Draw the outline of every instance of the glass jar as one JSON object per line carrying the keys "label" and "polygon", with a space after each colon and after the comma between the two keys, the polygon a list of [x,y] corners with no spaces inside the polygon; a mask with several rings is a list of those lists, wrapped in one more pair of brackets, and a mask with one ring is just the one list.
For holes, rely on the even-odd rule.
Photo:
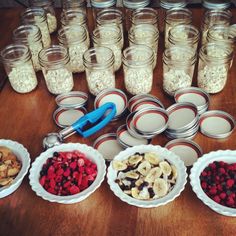
{"label": "glass jar", "polygon": [[41,67],[39,63],[38,56],[39,53],[43,47],[42,40],[42,38],[40,30],[36,25],[24,25],[20,26],[14,30],[13,31],[13,38],[16,43],[24,44],[29,47],[30,53],[31,53],[34,70],[37,71],[41,70]]}
{"label": "glass jar", "polygon": [[90,2],[92,7],[93,13],[93,17],[95,23],[96,21],[96,19],[99,12],[105,9],[114,8],[116,7],[116,0],[91,0],[91,2]]}
{"label": "glass jar", "polygon": [[30,24],[37,25],[39,28],[41,32],[43,45],[45,47],[49,47],[51,44],[51,40],[47,22],[46,14],[44,9],[39,7],[30,7],[32,8],[28,8],[22,13],[21,18],[23,23],[26,24]]}
{"label": "glass jar", "polygon": [[163,32],[165,28],[165,24],[164,20],[166,16],[166,11],[173,8],[185,8],[187,5],[187,0],[160,0],[160,6],[161,8],[159,12],[159,28],[160,32]]}
{"label": "glass jar", "polygon": [[208,10],[214,10],[219,9],[217,10],[222,9],[220,10],[228,9],[230,7],[231,3],[231,1],[229,0],[225,0],[221,1],[217,0],[202,0],[202,4],[205,9]]}
{"label": "glass jar", "polygon": [[74,24],[75,25],[71,25],[65,26],[58,31],[58,39],[60,44],[68,48],[69,55],[70,59],[69,66],[70,64],[70,70],[74,73],[84,72],[85,70],[83,63],[83,56],[84,52],[88,49],[89,46],[87,42],[87,36],[85,28],[83,26]]}
{"label": "glass jar", "polygon": [[87,17],[84,13],[79,10],[75,9],[69,9],[62,12],[61,17],[61,23],[62,27],[69,25],[73,25],[74,24],[83,26],[86,30],[87,38],[87,43],[90,44],[90,40],[89,35],[87,23]]}
{"label": "glass jar", "polygon": [[167,49],[169,41],[169,31],[175,26],[181,24],[185,24],[190,25],[192,22],[192,12],[186,8],[175,8],[171,9],[166,12],[165,25],[165,46]]}
{"label": "glass jar", "polygon": [[128,31],[131,26],[131,20],[132,12],[136,10],[136,9],[148,7],[150,5],[151,1],[149,0],[123,0],[123,5],[125,9],[125,13],[126,19],[125,18],[126,26],[126,30]]}
{"label": "glass jar", "polygon": [[106,47],[111,49],[114,55],[114,70],[117,71],[120,69],[122,62],[122,48],[121,35],[120,28],[117,26],[108,26],[104,25],[106,26],[99,26],[93,31],[92,35],[94,47],[101,46]]}
{"label": "glass jar", "polygon": [[222,91],[227,81],[228,73],[233,56],[233,50],[230,44],[216,42],[218,43],[207,43],[204,45],[202,47],[199,54],[198,77],[198,87],[203,88],[206,92],[214,94]]}
{"label": "glass jar", "polygon": [[97,47],[95,48],[91,48],[89,49],[85,52],[83,57],[86,74],[86,81],[87,79],[88,86],[90,93],[96,96],[98,93],[105,89],[111,88],[115,88],[115,84],[114,63],[114,56],[112,50],[108,48],[104,47]]}
{"label": "glass jar", "polygon": [[46,83],[48,90],[53,94],[59,94],[71,91],[74,85],[72,72],[70,71],[69,64],[69,56],[67,48],[64,47],[59,45],[52,45],[51,47],[47,48],[41,50],[39,54],[39,60]]}
{"label": "glass jar", "polygon": [[123,16],[122,11],[118,10],[120,9],[110,8],[112,9],[104,9],[100,11],[97,15],[96,22],[97,26],[112,26],[117,25],[120,29],[122,38],[121,41],[122,47],[123,49],[124,41],[124,37],[123,20]]}
{"label": "glass jar", "polygon": [[11,85],[14,90],[19,93],[26,93],[30,92],[34,89],[36,88],[38,81],[37,83],[37,78],[32,64],[31,57],[29,50],[27,46],[22,44],[11,44],[7,46],[1,51],[1,58],[4,65],[5,70],[8,77]]}
{"label": "glass jar", "polygon": [[196,60],[196,53],[194,49],[193,48],[186,45],[184,46],[180,45],[182,46],[177,45],[179,46],[174,46],[170,47],[164,51],[163,58],[163,89],[168,95],[173,96],[177,90],[191,86]]}
{"label": "glass jar", "polygon": [[154,25],[148,24],[140,24],[138,25],[132,26],[129,32],[129,42],[130,46],[133,45],[144,45],[148,46],[152,48],[154,53],[154,59],[153,68],[155,68],[156,64],[158,49],[159,32],[158,31]]}
{"label": "glass jar", "polygon": [[123,51],[123,63],[124,77],[125,87],[128,92],[133,95],[142,94],[146,94],[150,92],[152,88],[153,80],[153,71],[154,55],[153,50],[149,47],[145,45],[134,45],[127,48]]}
{"label": "glass jar", "polygon": [[156,27],[158,31],[158,18],[157,11],[155,9],[147,7],[148,8],[141,8],[134,10],[131,16],[131,23],[133,27],[133,25],[146,24],[150,24]]}
{"label": "glass jar", "polygon": [[177,45],[181,46],[187,45],[194,48],[195,51],[197,51],[198,45],[199,40],[200,36],[199,30],[194,26],[193,25],[189,25],[181,24],[182,25],[177,25],[172,28],[169,32],[169,46],[175,46]]}
{"label": "glass jar", "polygon": [[232,14],[230,10],[210,10],[205,12],[201,28],[202,32],[202,44],[203,46],[206,42],[208,31],[212,26],[217,25],[222,25],[226,27],[229,26],[232,18]]}
{"label": "glass jar", "polygon": [[53,6],[53,1],[51,0],[30,0],[30,6],[35,7],[41,7],[45,10],[46,14],[47,22],[50,34],[56,31],[57,29],[57,20]]}
{"label": "glass jar", "polygon": [[87,4],[86,0],[62,0],[62,5],[63,11],[70,10],[68,9],[73,9],[81,11],[85,14],[87,14]]}

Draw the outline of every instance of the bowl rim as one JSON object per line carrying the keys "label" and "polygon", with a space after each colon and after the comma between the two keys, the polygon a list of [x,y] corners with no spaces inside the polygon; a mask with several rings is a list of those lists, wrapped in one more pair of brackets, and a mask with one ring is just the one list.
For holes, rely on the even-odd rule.
{"label": "bowl rim", "polygon": [[[9,195],[17,189],[20,185],[23,179],[28,172],[30,166],[31,158],[30,160],[30,155],[27,149],[21,144],[19,142],[7,139],[0,139],[0,146],[4,146],[9,148],[16,156],[19,161],[18,155],[19,157],[19,154],[16,154],[18,150],[22,153],[20,161],[22,166],[20,171],[10,185],[5,186],[0,188],[0,198],[2,198],[1,194],[2,195],[5,195],[2,197],[5,197]],[[4,193],[5,191],[9,191],[9,192],[6,196]],[[24,158],[22,157],[23,155],[24,157]],[[20,184],[19,185],[19,186],[16,185]]]}
{"label": "bowl rim", "polygon": [[[105,161],[102,155],[96,150],[90,146],[85,144],[77,143],[65,143],[67,144],[62,144],[48,149],[35,158],[35,160],[32,164],[29,177],[31,188],[35,192],[37,196],[41,197],[45,200],[52,202],[54,202],[66,204],[70,204],[79,202],[85,199],[98,189],[104,180],[106,172],[106,168]],[[56,151],[68,151],[77,150],[85,154],[86,154],[86,158],[91,159],[91,156],[96,156],[96,158],[100,164],[101,168],[98,172],[97,176],[92,184],[86,189],[77,194],[65,196],[60,196],[52,194],[46,191],[40,184],[38,180],[38,176],[42,166],[49,157],[50,159],[52,153]]]}
{"label": "bowl rim", "polygon": [[232,162],[227,160],[230,160],[230,158],[235,158],[236,156],[236,150],[232,150],[226,149],[228,150],[222,150],[212,151],[208,153],[205,154],[195,162],[190,172],[190,183],[192,187],[193,190],[199,199],[206,205],[214,211],[220,214],[227,216],[235,216],[236,218],[236,209],[228,207],[222,205],[217,203],[209,197],[206,194],[201,187],[200,183],[200,179],[199,177],[204,168],[208,166],[211,163],[215,161],[224,161],[228,163],[236,163],[235,159],[232,159]]}
{"label": "bowl rim", "polygon": [[[146,208],[151,208],[161,206],[166,204],[172,201],[179,196],[184,189],[187,182],[187,169],[184,164],[182,160],[175,154],[167,149],[162,147],[158,145],[154,145],[148,144],[150,145],[140,145],[128,148],[126,150],[122,151],[117,155],[115,156],[113,160],[110,164],[108,168],[107,175],[107,181],[109,185],[112,192],[121,200],[129,204],[137,207]],[[141,153],[150,152],[155,152],[162,156],[172,164],[179,168],[179,174],[177,178],[177,181],[173,189],[165,196],[161,198],[153,200],[147,201],[149,200],[139,200],[131,197],[123,192],[118,185],[118,184],[114,182],[118,172],[113,169],[112,164],[114,160],[124,160],[128,158],[128,157],[137,152],[143,152]]]}

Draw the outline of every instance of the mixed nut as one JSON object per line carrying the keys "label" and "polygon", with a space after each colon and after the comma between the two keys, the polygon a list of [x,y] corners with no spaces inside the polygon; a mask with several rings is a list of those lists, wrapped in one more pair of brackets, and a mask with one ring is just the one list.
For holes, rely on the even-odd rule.
{"label": "mixed nut", "polygon": [[119,186],[123,192],[136,199],[145,200],[151,200],[160,198],[165,196],[172,190],[175,185],[178,175],[177,170],[175,166],[170,164],[167,160],[160,158],[156,153],[149,152],[145,153],[136,153],[125,160],[121,161],[115,159],[112,163],[113,167],[117,171],[117,178],[115,181]]}

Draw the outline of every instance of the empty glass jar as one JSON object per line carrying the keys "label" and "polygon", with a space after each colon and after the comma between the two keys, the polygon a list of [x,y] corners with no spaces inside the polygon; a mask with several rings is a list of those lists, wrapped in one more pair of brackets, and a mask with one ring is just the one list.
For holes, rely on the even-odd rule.
{"label": "empty glass jar", "polygon": [[217,93],[223,90],[227,81],[228,76],[228,72],[230,67],[233,56],[233,50],[231,45],[219,42],[215,43],[207,43],[204,45],[202,47],[199,54],[198,75],[198,87],[202,88],[207,92],[212,94]]}
{"label": "empty glass jar", "polygon": [[21,18],[23,23],[26,24],[30,24],[37,25],[39,28],[41,32],[43,45],[45,47],[49,47],[51,43],[51,40],[49,31],[47,21],[46,13],[44,9],[39,7],[30,7],[32,8],[28,8],[22,13]]}
{"label": "empty glass jar", "polygon": [[108,48],[104,47],[98,47],[94,48],[91,48],[86,51],[83,56],[85,69],[86,73],[86,78],[88,85],[89,90],[91,94],[95,95],[95,96],[104,89],[113,88],[115,87],[114,61],[114,56],[112,50]]}
{"label": "empty glass jar", "polygon": [[94,47],[101,46],[106,47],[111,49],[114,55],[114,70],[117,71],[118,71],[121,66],[122,62],[122,46],[123,46],[121,41],[122,39],[120,29],[118,26],[109,26],[103,25],[105,26],[99,26],[94,30],[92,35]]}
{"label": "empty glass jar", "polygon": [[128,92],[133,95],[142,94],[146,94],[150,92],[152,88],[153,80],[153,71],[154,55],[153,50],[149,47],[145,45],[134,45],[127,48],[123,51],[123,65],[124,75],[125,87]]}
{"label": "empty glass jar", "polygon": [[87,4],[86,0],[62,0],[62,5],[63,11],[65,11],[69,9],[73,9],[82,11],[85,14],[87,14]]}
{"label": "empty glass jar", "polygon": [[37,78],[32,64],[30,51],[29,50],[27,46],[22,44],[10,44],[1,51],[1,58],[4,65],[5,70],[8,77],[11,85],[14,90],[19,93],[26,93],[30,92],[34,89],[36,88],[38,81],[37,83]]}
{"label": "empty glass jar", "polygon": [[35,71],[37,71],[41,70],[41,67],[39,63],[38,56],[39,53],[43,47],[42,40],[42,38],[40,30],[36,25],[24,25],[20,26],[13,31],[13,38],[16,43],[19,43],[24,44],[29,47],[32,58],[33,66]]}
{"label": "empty glass jar", "polygon": [[186,45],[184,46],[172,46],[165,50],[163,56],[163,88],[166,93],[171,96],[174,96],[175,92],[180,89],[183,88],[190,87],[192,83],[193,74],[196,61],[196,54],[195,50],[191,47],[190,47]]}
{"label": "empty glass jar", "polygon": [[52,45],[51,47],[47,48],[41,50],[39,54],[39,60],[46,83],[48,90],[53,94],[59,94],[71,91],[74,85],[72,72],[70,71],[69,62],[69,56],[67,48],[64,47],[59,45]]}
{"label": "empty glass jar", "polygon": [[89,46],[87,40],[87,36],[86,31],[84,27],[80,25],[72,24],[74,25],[71,25],[65,26],[58,31],[58,39],[61,45],[68,48],[69,55],[70,59],[69,66],[70,64],[70,70],[74,73],[78,72],[83,72],[85,69],[83,63],[83,56],[84,52],[88,49]]}
{"label": "empty glass jar", "polygon": [[33,7],[41,7],[45,10],[46,14],[47,20],[49,31],[51,33],[55,32],[57,28],[57,20],[53,6],[53,1],[51,0],[30,0],[30,5]]}

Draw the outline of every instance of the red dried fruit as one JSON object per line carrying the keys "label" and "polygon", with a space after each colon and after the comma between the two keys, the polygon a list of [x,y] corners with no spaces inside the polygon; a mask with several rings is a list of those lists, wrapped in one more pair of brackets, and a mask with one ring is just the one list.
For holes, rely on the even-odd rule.
{"label": "red dried fruit", "polygon": [[214,163],[212,163],[208,166],[212,169],[216,169],[216,164]]}
{"label": "red dried fruit", "polygon": [[200,174],[203,176],[207,176],[207,172],[205,171],[204,171]]}
{"label": "red dried fruit", "polygon": [[94,169],[93,169],[89,167],[87,167],[86,169],[85,167],[85,172],[89,175],[93,174],[94,173]]}
{"label": "red dried fruit", "polygon": [[52,166],[51,165],[48,169],[47,174],[49,175],[54,174],[55,168]]}
{"label": "red dried fruit", "polygon": [[217,187],[218,191],[223,191],[222,185],[218,184]]}
{"label": "red dried fruit", "polygon": [[228,206],[233,206],[235,202],[233,198],[229,197],[228,196],[226,203]]}
{"label": "red dried fruit", "polygon": [[63,169],[60,169],[56,171],[56,175],[63,175],[64,171]]}
{"label": "red dried fruit", "polygon": [[79,172],[75,171],[75,173],[74,171],[72,175],[73,177],[73,178],[77,179],[79,175]]}
{"label": "red dried fruit", "polygon": [[219,196],[217,195],[213,197],[213,200],[218,203],[220,203],[221,200]]}
{"label": "red dried fruit", "polygon": [[46,177],[44,176],[42,176],[39,181],[42,186],[46,185],[45,184]]}
{"label": "red dried fruit", "polygon": [[219,173],[223,174],[227,173],[226,172],[224,168],[219,168]]}
{"label": "red dried fruit", "polygon": [[227,195],[225,194],[227,193],[221,192],[223,193],[219,193],[221,194],[219,195],[221,199],[225,199]]}
{"label": "red dried fruit", "polygon": [[216,187],[212,187],[209,192],[211,195],[215,195],[217,192],[217,188]]}
{"label": "red dried fruit", "polygon": [[227,188],[228,186],[229,188],[233,186],[234,184],[234,180],[232,179],[230,179],[226,181]]}
{"label": "red dried fruit", "polygon": [[69,168],[68,168],[64,171],[63,175],[66,177],[68,177],[70,174],[71,173]]}
{"label": "red dried fruit", "polygon": [[65,154],[67,159],[71,159],[73,157],[73,153],[69,152],[65,152],[67,153]]}
{"label": "red dried fruit", "polygon": [[74,171],[75,168],[76,170],[77,164],[75,161],[70,164],[70,169],[71,167]]}
{"label": "red dried fruit", "polygon": [[67,189],[71,184],[71,183],[72,182],[68,181],[64,183],[63,186],[63,187]]}
{"label": "red dried fruit", "polygon": [[84,166],[85,162],[84,159],[80,158],[79,158],[78,162],[77,162],[79,167],[80,167]]}
{"label": "red dried fruit", "polygon": [[79,187],[78,187],[74,185],[72,186],[71,186],[69,190],[72,195],[79,193],[80,191]]}
{"label": "red dried fruit", "polygon": [[202,182],[201,185],[202,188],[205,189],[207,188],[207,183],[206,182]]}
{"label": "red dried fruit", "polygon": [[54,179],[51,179],[49,184],[50,186],[50,187],[54,189],[56,185],[56,183]]}

